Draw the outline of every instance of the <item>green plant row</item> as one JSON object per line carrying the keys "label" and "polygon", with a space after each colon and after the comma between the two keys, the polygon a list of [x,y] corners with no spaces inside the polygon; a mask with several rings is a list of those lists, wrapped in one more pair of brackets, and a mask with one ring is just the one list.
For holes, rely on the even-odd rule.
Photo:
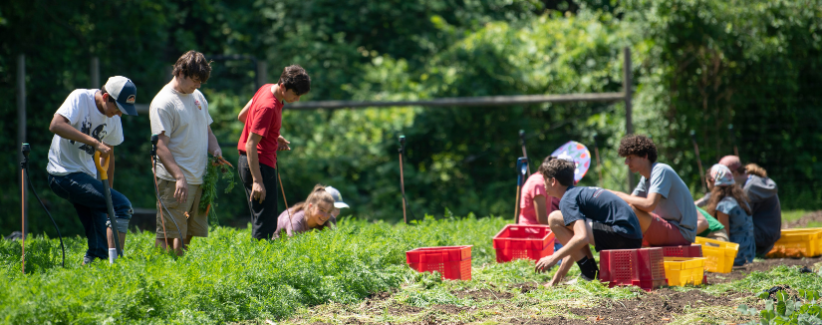
{"label": "green plant row", "polygon": [[80,266],[85,247],[84,238],[67,238],[67,268],[60,268],[59,246],[54,239],[38,238],[26,241],[26,275],[21,274],[21,242],[0,241],[0,316],[1,324],[96,324],[105,323],[128,324],[210,324],[266,318],[280,319],[289,316],[298,308],[330,302],[352,303],[373,293],[395,289],[412,271],[405,266],[405,251],[418,247],[456,245],[473,245],[474,263],[488,263],[495,259],[490,238],[508,222],[501,218],[469,218],[431,219],[409,225],[392,225],[382,222],[371,223],[349,219],[341,220],[339,230],[307,233],[288,240],[265,242],[252,241],[249,231],[213,226],[207,238],[195,238],[185,257],[176,258],[153,246],[154,233],[145,232],[129,234],[124,256],[113,265],[99,261],[87,266]]}

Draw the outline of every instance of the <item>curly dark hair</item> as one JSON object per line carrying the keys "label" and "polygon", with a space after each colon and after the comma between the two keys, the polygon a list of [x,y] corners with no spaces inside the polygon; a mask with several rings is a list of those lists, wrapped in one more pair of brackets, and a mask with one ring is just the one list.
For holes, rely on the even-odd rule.
{"label": "curly dark hair", "polygon": [[651,139],[643,135],[630,135],[621,139],[618,151],[619,156],[626,157],[629,155],[635,155],[639,157],[645,157],[647,154],[647,159],[652,163],[656,162],[657,158],[657,150],[655,145]]}
{"label": "curly dark hair", "polygon": [[183,77],[196,77],[200,82],[205,83],[209,79],[211,70],[211,61],[207,61],[203,54],[194,50],[190,50],[181,56],[174,65],[172,73],[175,76],[182,72]]}
{"label": "curly dark hair", "polygon": [[290,65],[284,69],[278,82],[279,84],[283,84],[286,90],[293,90],[296,95],[301,96],[309,92],[311,80],[304,68],[298,65]]}
{"label": "curly dark hair", "polygon": [[570,186],[574,184],[575,163],[552,156],[547,156],[539,168],[538,171],[546,181],[554,177],[562,186]]}

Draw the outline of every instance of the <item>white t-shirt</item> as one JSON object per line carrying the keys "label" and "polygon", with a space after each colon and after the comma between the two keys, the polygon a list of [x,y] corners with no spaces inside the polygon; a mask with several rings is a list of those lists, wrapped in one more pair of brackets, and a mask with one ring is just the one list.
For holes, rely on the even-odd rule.
{"label": "white t-shirt", "polygon": [[[165,135],[170,138],[169,148],[175,161],[184,174],[188,184],[197,185],[202,184],[208,161],[208,127],[213,121],[208,112],[208,104],[203,95],[198,89],[191,94],[183,94],[176,91],[168,84],[159,91],[150,104],[150,116],[151,132],[158,135],[165,131]],[[156,177],[173,182],[174,178],[165,168],[161,161],[157,161]]]}
{"label": "white t-shirt", "polygon": [[[116,146],[124,142],[123,130],[119,116],[108,117],[98,110],[94,97],[98,90],[94,89],[77,89],[70,94],[56,113],[68,119],[71,126],[85,134],[90,136],[110,146]],[[66,139],[55,134],[50,147],[48,156],[49,162],[47,169],[48,174],[62,176],[78,172],[83,172],[96,178],[97,172],[93,159],[95,148],[84,143]]]}

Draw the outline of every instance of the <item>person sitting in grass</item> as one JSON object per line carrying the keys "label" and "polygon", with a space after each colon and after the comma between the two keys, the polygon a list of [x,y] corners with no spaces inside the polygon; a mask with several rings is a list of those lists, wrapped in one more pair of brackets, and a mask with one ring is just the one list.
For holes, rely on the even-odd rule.
{"label": "person sitting in grass", "polygon": [[747,203],[747,197],[741,188],[737,187],[731,170],[720,164],[716,164],[711,169],[710,174],[714,182],[709,201],[705,210],[721,222],[728,231],[730,236],[730,241],[739,244],[739,249],[733,265],[740,266],[753,261],[756,249],[755,245],[753,225],[750,208]]}
{"label": "person sitting in grass", "polygon": [[[697,236],[704,237],[725,242],[730,241],[727,231],[723,224],[706,211],[703,208],[707,205],[710,195],[706,193],[706,196],[701,199],[694,202],[697,208],[698,213],[697,232]],[[712,190],[714,186],[714,178],[713,180],[709,174],[705,178],[708,190]]]}
{"label": "person sitting in grass", "polygon": [[336,218],[339,214],[340,208],[346,208],[349,206],[342,201],[342,198],[338,190],[330,186],[325,186],[317,184],[309,195],[306,201],[298,203],[278,216],[278,226],[272,237],[276,239],[280,237],[281,232],[286,231],[287,237],[291,237],[296,233],[300,233],[316,229],[321,230],[327,227],[336,227]]}
{"label": "person sitting in grass", "polygon": [[[636,214],[626,202],[607,190],[595,187],[574,187],[574,163],[561,159],[554,158],[545,160],[538,170],[543,176],[546,193],[552,197],[560,198],[559,210],[551,213],[548,218],[549,225],[557,240],[564,246],[552,255],[540,259],[536,264],[536,272],[545,272],[566,257],[570,257],[579,266],[583,280],[594,280],[599,271],[588,245],[594,245],[596,251],[615,249],[636,249],[642,246],[642,233]],[[558,285],[574,263],[562,263],[548,286]]]}
{"label": "person sitting in grass", "polygon": [[774,244],[781,236],[781,208],[777,185],[772,179],[768,178],[766,170],[755,164],[748,164],[743,167],[740,159],[736,156],[724,156],[719,163],[728,167],[731,171],[736,183],[740,186],[747,197],[751,210],[754,228],[754,236],[757,255],[765,255],[773,248]]}
{"label": "person sitting in grass", "polygon": [[631,205],[637,216],[642,229],[645,246],[665,246],[688,245],[694,242],[697,229],[697,213],[693,198],[688,187],[669,165],[657,162],[657,150],[651,139],[642,135],[631,135],[622,139],[617,153],[625,159],[625,163],[631,172],[639,172],[642,176],[637,186],[631,195],[614,191],[610,191]]}

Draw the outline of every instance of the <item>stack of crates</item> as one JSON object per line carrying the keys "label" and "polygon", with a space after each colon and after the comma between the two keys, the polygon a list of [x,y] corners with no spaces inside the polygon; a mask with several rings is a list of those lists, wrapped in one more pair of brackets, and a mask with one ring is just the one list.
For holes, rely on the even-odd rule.
{"label": "stack of crates", "polygon": [[554,251],[554,235],[551,231],[549,226],[545,225],[522,225],[508,224],[493,238],[493,246],[496,252],[496,262],[501,263],[508,262],[517,259],[530,259],[536,261],[546,256],[552,255]]}
{"label": "stack of crates", "polygon": [[694,244],[700,244],[702,247],[702,251],[705,258],[705,270],[709,272],[720,273],[730,273],[739,248],[739,244],[731,242],[725,242],[697,236]]}
{"label": "stack of crates", "polygon": [[765,256],[774,258],[779,257],[813,257],[822,254],[822,228],[802,228],[798,229],[785,229],[781,230],[781,238],[775,243],[773,249]]}
{"label": "stack of crates", "polygon": [[[669,261],[683,262],[687,260],[669,259],[670,257],[683,258],[703,258],[702,246],[698,244],[691,245],[667,246],[662,247],[665,260],[665,267],[666,277],[670,286],[679,285],[677,279],[681,277],[681,272],[673,271],[674,270],[693,267],[694,263],[686,263],[686,265],[674,263],[669,263]],[[695,285],[702,284],[707,284],[707,277],[701,268],[699,272],[701,278],[697,281],[691,281],[690,283]],[[704,269],[704,260],[702,262],[698,262]]]}
{"label": "stack of crates", "polygon": [[663,256],[668,257],[703,257],[701,245],[697,244],[692,245],[666,246],[660,247],[663,251]]}
{"label": "stack of crates", "polygon": [[457,246],[427,247],[414,249],[406,252],[407,262],[412,269],[421,272],[431,272],[436,271],[440,273],[442,278],[456,280],[471,280],[471,245],[465,246]]}
{"label": "stack of crates", "polygon": [[633,285],[648,291],[666,284],[665,272],[663,254],[663,249],[659,247],[652,248],[629,249],[613,250],[604,250],[600,251],[600,280],[608,283],[610,288],[618,285]]}

